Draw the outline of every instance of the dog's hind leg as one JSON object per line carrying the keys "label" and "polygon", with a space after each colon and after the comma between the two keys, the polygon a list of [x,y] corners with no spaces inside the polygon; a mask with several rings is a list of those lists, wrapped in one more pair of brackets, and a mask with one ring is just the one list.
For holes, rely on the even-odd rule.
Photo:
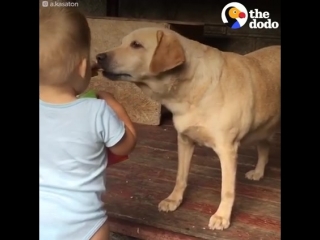
{"label": "dog's hind leg", "polygon": [[258,161],[256,165],[255,169],[251,170],[245,174],[245,177],[248,179],[257,181],[264,177],[265,167],[267,165],[269,158],[270,144],[270,140],[262,140],[264,141],[260,141],[257,146],[258,156]]}
{"label": "dog's hind leg", "polygon": [[159,211],[167,212],[176,210],[180,205],[183,199],[183,195],[185,190],[187,186],[188,174],[189,174],[190,164],[194,149],[194,143],[188,138],[178,133],[178,169],[175,186],[171,194],[165,199],[159,203],[158,207]]}
{"label": "dog's hind leg", "polygon": [[220,160],[222,174],[221,201],[219,205],[218,209],[215,214],[211,216],[209,223],[209,228],[213,230],[215,229],[222,230],[228,228],[230,224],[230,218],[234,202],[235,196],[236,171],[237,169],[237,152],[239,144],[225,142],[223,143],[216,144],[215,151],[218,155]]}

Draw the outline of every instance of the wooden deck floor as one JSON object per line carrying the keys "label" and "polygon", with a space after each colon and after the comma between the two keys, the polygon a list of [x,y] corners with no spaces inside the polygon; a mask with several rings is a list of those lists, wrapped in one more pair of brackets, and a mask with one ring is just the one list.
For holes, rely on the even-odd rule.
{"label": "wooden deck floor", "polygon": [[243,175],[255,166],[257,158],[256,148],[241,148],[239,152],[237,182],[237,195],[230,227],[223,231],[211,231],[207,227],[210,216],[215,212],[220,201],[221,173],[220,164],[216,155],[212,150],[202,147],[196,147],[193,157],[188,186],[183,203],[175,212],[167,213],[158,212],[157,204],[170,194],[174,186],[177,167],[177,152],[176,133],[171,120],[166,119],[161,126],[150,126],[136,125],[139,136],[138,144],[135,150],[130,156],[130,160],[111,166],[108,170],[107,182],[109,191],[105,198],[106,205],[110,218],[111,230],[141,239],[156,240],[166,239],[170,240],[183,239],[190,240],[194,239],[245,240],[276,240],[280,238],[280,134],[276,135],[271,151],[270,161],[267,167],[264,179],[258,182],[247,180]]}

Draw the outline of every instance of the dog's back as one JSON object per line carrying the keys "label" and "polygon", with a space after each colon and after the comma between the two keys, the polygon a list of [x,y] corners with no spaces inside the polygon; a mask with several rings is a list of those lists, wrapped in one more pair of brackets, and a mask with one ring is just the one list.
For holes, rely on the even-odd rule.
{"label": "dog's back", "polygon": [[245,136],[244,142],[249,142],[265,138],[272,136],[280,124],[280,93],[281,89],[280,68],[280,56],[281,46],[270,46],[258,50],[245,55],[245,56],[254,67],[250,69],[251,79],[251,83],[253,87],[252,109],[252,118],[251,129],[246,137]]}
{"label": "dog's back", "polygon": [[280,68],[280,56],[281,46],[269,46],[271,47],[266,47],[253,52],[246,55],[245,56],[255,61],[255,64],[259,65],[256,72],[257,75],[254,77],[252,79],[256,85],[256,89],[258,90],[255,95],[255,102],[256,106],[255,108],[258,114],[259,115],[255,117],[267,117],[264,115],[276,116],[280,116],[280,98],[281,82],[280,77],[281,73]]}
{"label": "dog's back", "polygon": [[[272,46],[257,50],[246,55],[242,55],[226,52],[222,52],[223,62],[224,62],[218,88],[215,88],[222,92],[223,99],[215,99],[215,101],[223,101],[223,107],[218,110],[218,117],[224,121],[219,121],[219,124],[225,125],[226,128],[235,127],[239,131],[237,135],[239,140],[243,143],[250,143],[258,141],[264,138],[269,138],[278,126],[280,119],[280,46]],[[217,121],[211,124],[217,125]]]}
{"label": "dog's back", "polygon": [[270,46],[268,47],[262,48],[260,49],[245,55],[247,57],[256,60],[260,66],[260,67],[263,71],[267,71],[270,75],[269,79],[270,81],[274,81],[274,84],[279,85],[280,88],[280,71],[281,63],[280,65],[281,59],[280,61],[281,54],[280,56],[281,51],[281,47],[279,46]]}

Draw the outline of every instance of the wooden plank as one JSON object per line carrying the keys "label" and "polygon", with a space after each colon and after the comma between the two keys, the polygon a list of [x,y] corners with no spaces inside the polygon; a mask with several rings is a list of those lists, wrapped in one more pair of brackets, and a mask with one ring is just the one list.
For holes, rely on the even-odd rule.
{"label": "wooden plank", "polygon": [[150,226],[145,225],[127,221],[112,217],[109,217],[108,222],[109,220],[110,230],[113,232],[121,233],[121,234],[134,237],[139,239],[150,240],[197,240],[198,238],[193,237],[168,231]]}
{"label": "wooden plank", "polygon": [[118,17],[119,15],[119,0],[106,0],[106,14],[107,16]]}
{"label": "wooden plank", "polygon": [[[263,202],[259,201],[254,202],[250,202],[250,199],[238,198],[234,208],[232,226],[225,232],[207,230],[207,226],[210,216],[214,213],[218,206],[220,200],[219,193],[205,189],[200,186],[194,187],[188,190],[183,204],[177,211],[170,213],[160,213],[157,209],[157,204],[172,190],[172,186],[165,181],[161,182],[153,172],[149,172],[149,179],[137,174],[142,172],[146,172],[146,169],[133,170],[134,163],[129,161],[110,168],[108,171],[109,192],[105,198],[107,208],[111,216],[133,222],[163,229],[205,239],[226,239],[230,240],[235,239],[272,239],[279,239],[280,229],[280,218],[276,216],[276,211],[279,211],[279,205],[270,203],[262,208]],[[269,213],[273,212],[274,217]]]}
{"label": "wooden plank", "polygon": [[[137,145],[135,152],[130,155],[130,160],[133,160],[138,163],[150,166],[155,166],[159,168],[164,168],[170,170],[176,171],[177,167],[177,161],[178,156],[177,152],[168,151],[164,151],[160,149],[151,149],[145,146]],[[266,174],[264,178],[261,182],[251,181],[244,178],[246,172],[252,169],[252,166],[244,165],[240,163],[237,168],[238,176],[238,181],[243,182],[246,184],[263,186],[268,187],[279,188],[280,184],[280,171],[277,169],[267,169]],[[214,175],[220,178],[220,161],[216,156],[215,158],[207,157],[193,156],[192,161],[191,167],[192,172],[198,173],[206,176],[210,176]],[[151,162],[147,159],[152,159],[152,162]],[[273,186],[271,185],[276,184]]]}
{"label": "wooden plank", "polygon": [[[121,6],[119,16],[129,18],[137,18],[167,22],[172,26],[176,24],[179,25],[185,25],[205,27],[206,33],[210,32],[210,36],[221,36],[252,37],[266,37],[278,39],[280,38],[281,29],[250,29],[249,26],[250,18],[246,25],[240,29],[234,30],[229,28],[224,25],[221,19],[221,11],[226,4],[226,2],[221,0],[217,1],[203,0],[201,2],[183,0],[183,1],[178,0],[172,1],[155,1],[151,6],[148,0],[133,1],[131,0],[120,0]],[[259,6],[260,11],[269,11],[272,20],[280,22],[280,8],[279,3],[275,1],[270,4],[269,0],[266,4],[249,1],[242,2],[248,10],[257,8]]]}
{"label": "wooden plank", "polygon": [[[257,152],[254,146],[250,146],[246,147],[240,147],[239,151],[238,152],[238,162],[243,162],[243,164],[254,165],[256,164],[257,158]],[[160,144],[166,149],[170,151],[176,151],[177,147],[177,143],[175,142],[163,142],[159,143],[159,140],[151,140],[143,138],[140,139],[142,145],[148,146],[152,148],[156,148]],[[280,149],[276,147],[271,146],[269,163],[268,164],[269,167],[277,167],[279,168],[281,162],[280,157]],[[213,152],[213,150],[209,148],[196,146],[194,153],[194,155],[211,157],[216,155],[217,154]],[[246,161],[242,161],[241,159],[246,159]]]}
{"label": "wooden plank", "polygon": [[[166,120],[164,126],[155,127],[136,125],[139,138],[136,149],[130,156],[129,160],[110,167],[107,171],[108,192],[104,197],[109,216],[116,221],[111,230],[143,239],[157,240],[164,239],[222,239],[226,240],[253,239],[280,240],[280,168],[267,168],[265,178],[258,182],[245,179],[244,173],[253,167],[245,162],[253,156],[240,156],[237,179],[236,196],[230,228],[225,231],[210,231],[207,226],[210,217],[217,209],[220,202],[221,172],[218,159],[214,155],[212,151],[207,155],[201,151],[206,148],[200,148],[200,155],[194,154],[184,201],[176,211],[168,213],[158,212],[157,207],[160,201],[169,195],[174,186],[177,168],[177,158],[176,133],[172,125],[172,121]],[[136,233],[138,228],[141,234]]]}
{"label": "wooden plank", "polygon": [[108,17],[92,16],[88,16],[88,18],[93,19],[101,19],[115,21],[129,21],[140,22],[161,23],[166,24],[166,28],[167,27],[178,32],[179,32],[180,28],[185,26],[186,27],[190,26],[191,27],[197,27],[201,28],[201,35],[206,35],[206,30],[211,29],[211,36],[230,37],[244,37],[249,38],[249,37],[253,38],[255,37],[260,38],[267,37],[271,39],[280,39],[279,30],[273,30],[270,34],[270,30],[266,31],[261,31],[260,29],[252,31],[252,29],[248,30],[246,28],[240,31],[233,31],[227,28],[223,23],[219,22],[206,23],[202,22],[192,21],[180,21],[172,20],[150,19],[139,18],[117,17]]}
{"label": "wooden plank", "polygon": [[[202,22],[180,21],[172,20],[150,19],[137,18],[119,17],[110,17],[92,16],[87,16],[88,18],[93,19],[99,19],[115,21],[127,21],[142,22],[157,23],[166,24],[168,28],[169,26],[170,28],[170,24],[184,25],[197,26],[204,26],[204,23]],[[224,26],[223,24],[219,23],[216,24],[212,23],[216,26]]]}
{"label": "wooden plank", "polygon": [[[168,196],[173,189],[176,176],[176,171],[168,171],[168,169],[162,169],[140,165],[135,160],[131,163],[123,164],[121,168],[130,169],[131,173],[125,173],[123,169],[114,168],[110,171],[114,176],[123,177],[127,177],[128,180],[135,176],[150,182],[155,185],[165,185],[168,192],[163,194],[162,199],[160,195],[159,201]],[[276,206],[280,203],[280,193],[279,189],[269,187],[269,188],[241,183],[237,180],[237,198],[242,199],[239,202],[245,203],[242,211],[250,211],[254,205],[255,201],[261,201],[266,203],[264,204],[270,203],[270,209],[262,209],[263,214],[269,214],[275,217],[279,214],[278,210]],[[204,176],[191,171],[189,175],[188,188],[188,194],[194,191],[198,192],[197,188],[202,188],[209,192],[213,192],[216,196],[212,199],[207,199],[206,201],[220,203],[221,178],[210,175]],[[259,212],[258,209],[254,209],[255,212]],[[155,159],[148,159],[151,161]],[[162,188],[160,194],[163,191]]]}

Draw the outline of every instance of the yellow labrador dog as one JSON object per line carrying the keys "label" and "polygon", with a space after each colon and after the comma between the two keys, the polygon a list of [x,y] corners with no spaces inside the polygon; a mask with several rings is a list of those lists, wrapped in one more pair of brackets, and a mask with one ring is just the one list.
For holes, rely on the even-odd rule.
{"label": "yellow labrador dog", "polygon": [[158,209],[165,212],[176,210],[182,202],[184,192],[187,186],[187,179],[191,160],[195,144],[203,145],[212,149],[218,154],[221,163],[222,177],[221,202],[215,214],[210,218],[209,225],[210,229],[216,229],[220,230],[228,228],[230,224],[230,218],[235,197],[235,187],[237,163],[237,150],[241,144],[257,144],[258,156],[258,161],[255,169],[246,173],[247,179],[258,180],[263,177],[268,158],[270,140],[280,124],[280,46],[267,47],[245,55],[228,52],[222,52],[215,48],[204,45],[186,38],[171,30],[159,28],[142,28],[132,32],[123,39],[121,45],[111,50],[97,55],[97,61],[106,77],[112,80],[118,80],[134,82],[140,87],[145,94],[158,101],[172,112],[174,125],[178,133],[178,169],[175,187],[170,195],[159,204]]}

